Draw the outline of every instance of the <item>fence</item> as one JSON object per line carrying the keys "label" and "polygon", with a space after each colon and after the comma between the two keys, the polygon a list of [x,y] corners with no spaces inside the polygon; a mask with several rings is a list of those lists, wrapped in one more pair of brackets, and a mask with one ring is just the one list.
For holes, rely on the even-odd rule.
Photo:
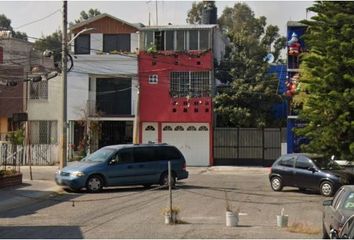
{"label": "fence", "polygon": [[[13,145],[8,143],[0,143],[0,165],[14,165],[12,166],[21,165],[40,165],[44,166],[53,165],[57,164],[57,160],[58,146],[53,144],[39,144],[26,146],[18,145]],[[31,158],[28,157],[31,156]]]}
{"label": "fence", "polygon": [[267,128],[263,129],[251,128],[216,128],[214,131],[214,165],[229,165],[270,166],[281,154],[281,143],[286,142],[286,128]]}

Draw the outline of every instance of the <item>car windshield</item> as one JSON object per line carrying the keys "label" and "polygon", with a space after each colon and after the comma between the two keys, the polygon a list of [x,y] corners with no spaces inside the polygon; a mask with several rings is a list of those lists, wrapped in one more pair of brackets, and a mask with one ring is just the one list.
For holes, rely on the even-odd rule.
{"label": "car windshield", "polygon": [[313,161],[318,168],[322,170],[342,170],[343,168],[333,160],[325,159],[327,158],[323,158],[317,157],[319,158],[312,158]]}
{"label": "car windshield", "polygon": [[115,151],[115,149],[107,148],[104,148],[100,149],[83,159],[80,161],[86,161],[101,162],[106,161]]}

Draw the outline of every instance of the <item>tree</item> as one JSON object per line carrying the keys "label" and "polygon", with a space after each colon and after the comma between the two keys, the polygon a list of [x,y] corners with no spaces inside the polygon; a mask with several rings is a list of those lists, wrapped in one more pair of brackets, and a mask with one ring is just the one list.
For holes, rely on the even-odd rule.
{"label": "tree", "polygon": [[79,18],[75,20],[75,24],[78,23],[79,23],[95,16],[101,15],[101,12],[97,9],[93,9],[91,8],[87,11],[89,12],[81,11],[80,16]]}
{"label": "tree", "polygon": [[0,30],[4,30],[11,31],[12,35],[12,37],[20,39],[27,41],[28,39],[28,37],[26,33],[17,31],[14,31],[13,27],[11,25],[11,20],[7,18],[4,14],[0,14]]}
{"label": "tree", "polygon": [[272,111],[274,104],[278,103],[282,101],[282,97],[277,94],[278,80],[275,76],[269,74],[269,64],[263,59],[268,53],[272,53],[275,57],[276,62],[279,58],[279,54],[282,48],[284,48],[286,39],[279,35],[279,27],[271,25],[266,27],[266,19],[264,16],[256,18],[249,6],[243,3],[236,3],[232,8],[226,7],[218,21],[222,30],[228,37],[230,41],[230,45],[228,50],[220,64],[216,65],[216,72],[229,73],[225,76],[230,80],[230,86],[222,91],[214,98],[215,110],[218,116],[218,126],[239,127],[255,127],[278,126],[278,123],[274,121]]}
{"label": "tree", "polygon": [[193,2],[192,7],[188,12],[186,22],[190,24],[201,24],[202,18],[202,11],[205,5],[207,4],[211,6],[215,6],[215,1],[202,1],[198,2]]}
{"label": "tree", "polygon": [[60,30],[57,30],[57,31],[45,37],[46,36],[42,36],[42,38],[35,41],[34,45],[36,49],[41,51],[50,50],[54,53],[54,62],[57,63],[61,61],[61,44],[62,34]]}
{"label": "tree", "polygon": [[353,40],[354,32],[353,26],[354,18],[354,2],[334,2],[325,1],[321,2],[316,2],[309,10],[318,14],[310,19],[302,22],[309,26],[304,38],[309,53],[304,54],[300,67],[301,73],[301,82],[306,85],[306,94],[303,95],[302,108],[299,115],[300,119],[307,123],[305,127],[296,130],[296,133],[307,138],[309,143],[301,147],[306,152],[320,153],[330,157],[334,153],[338,158],[354,161],[354,78],[353,74],[354,56],[354,44]]}

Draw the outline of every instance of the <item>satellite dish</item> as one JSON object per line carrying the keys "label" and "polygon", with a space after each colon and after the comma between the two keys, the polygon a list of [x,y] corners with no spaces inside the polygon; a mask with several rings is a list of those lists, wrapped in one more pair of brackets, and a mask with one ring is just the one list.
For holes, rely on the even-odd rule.
{"label": "satellite dish", "polygon": [[263,60],[267,62],[268,63],[273,63],[275,59],[273,54],[272,53],[268,53],[264,58]]}

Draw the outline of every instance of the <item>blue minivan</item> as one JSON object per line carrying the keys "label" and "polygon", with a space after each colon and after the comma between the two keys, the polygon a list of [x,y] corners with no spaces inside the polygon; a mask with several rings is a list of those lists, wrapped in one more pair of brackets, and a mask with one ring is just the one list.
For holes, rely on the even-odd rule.
{"label": "blue minivan", "polygon": [[168,161],[171,161],[171,167],[172,175],[171,182],[174,186],[177,180],[188,178],[188,171],[186,171],[186,162],[184,157],[180,151],[175,147],[167,144],[126,144],[121,145],[106,146],[100,149],[83,159],[79,162],[66,167],[56,173],[55,180],[58,185],[66,186],[76,191],[85,188],[90,192],[97,192],[101,191],[103,187],[113,186],[134,185],[141,185],[148,187],[154,184],[168,185]]}

